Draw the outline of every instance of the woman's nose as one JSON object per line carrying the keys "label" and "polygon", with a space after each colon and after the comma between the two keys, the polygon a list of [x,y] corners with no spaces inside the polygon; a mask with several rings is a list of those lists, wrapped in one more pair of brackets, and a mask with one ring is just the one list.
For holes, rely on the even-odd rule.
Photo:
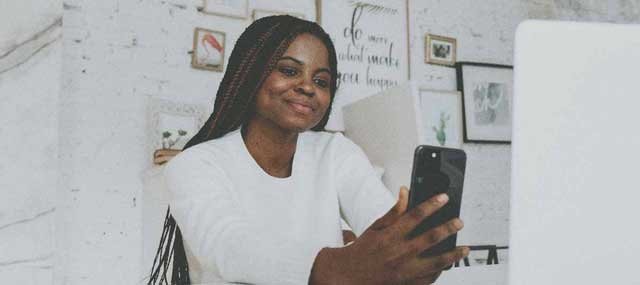
{"label": "woman's nose", "polygon": [[309,96],[314,96],[315,94],[315,90],[313,86],[313,80],[308,80],[304,79],[295,89],[295,91],[304,95]]}

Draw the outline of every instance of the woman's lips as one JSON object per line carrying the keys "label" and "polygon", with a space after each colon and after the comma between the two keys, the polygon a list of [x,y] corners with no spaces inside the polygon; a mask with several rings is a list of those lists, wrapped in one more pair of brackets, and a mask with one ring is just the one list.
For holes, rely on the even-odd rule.
{"label": "woman's lips", "polygon": [[314,111],[313,110],[311,107],[301,104],[289,101],[288,104],[294,111],[304,114],[310,114]]}

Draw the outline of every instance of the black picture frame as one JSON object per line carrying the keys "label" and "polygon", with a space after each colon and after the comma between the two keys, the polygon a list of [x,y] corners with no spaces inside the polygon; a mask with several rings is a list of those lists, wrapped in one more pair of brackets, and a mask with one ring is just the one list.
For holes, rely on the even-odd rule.
{"label": "black picture frame", "polygon": [[[460,61],[455,63],[457,84],[457,90],[462,94],[463,134],[463,142],[468,143],[511,144],[512,115],[513,85],[513,66],[488,63]],[[489,135],[485,134],[479,135],[475,125],[471,121],[472,119],[470,113],[476,107],[469,104],[475,103],[471,98],[470,89],[475,87],[470,85],[475,83],[475,79],[465,81],[465,77],[477,77],[482,74],[475,70],[476,74],[472,74],[467,67],[478,67],[485,70],[484,75],[492,73],[497,74],[501,74],[502,80],[507,80],[504,85],[492,82],[490,87],[497,86],[501,88],[500,98],[506,94],[507,98],[506,107],[502,106],[509,112],[500,117],[507,120],[507,126],[502,126],[499,128],[499,135]],[[486,132],[492,127],[485,127],[482,132]],[[510,70],[507,73],[499,71]],[[509,73],[509,77],[504,75]]]}

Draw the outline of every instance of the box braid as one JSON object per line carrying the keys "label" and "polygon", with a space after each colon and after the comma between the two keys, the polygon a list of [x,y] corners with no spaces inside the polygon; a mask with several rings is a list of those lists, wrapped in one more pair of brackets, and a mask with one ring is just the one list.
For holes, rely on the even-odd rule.
{"label": "box braid", "polygon": [[[270,74],[275,67],[278,60],[286,50],[291,42],[300,34],[307,33],[315,36],[323,42],[328,50],[331,75],[330,89],[332,103],[337,87],[337,61],[334,46],[328,35],[315,23],[288,16],[273,16],[259,19],[249,26],[239,38],[230,56],[228,66],[217,93],[213,112],[199,132],[186,144],[185,149],[199,143],[220,137],[238,128],[249,120],[255,112],[254,107],[255,97],[262,83]],[[328,120],[331,106],[324,117],[312,130],[317,131],[323,130]]]}
{"label": "box braid", "polygon": [[[241,34],[234,47],[229,59],[225,73],[217,92],[212,113],[198,133],[186,144],[183,150],[200,143],[221,137],[247,123],[255,115],[255,97],[261,85],[274,69],[279,59],[284,53],[290,44],[300,34],[310,34],[321,40],[327,49],[331,75],[330,88],[331,99],[329,107],[321,121],[311,129],[315,131],[322,131],[327,123],[337,88],[337,60],[334,46],[329,36],[318,24],[285,15],[265,17],[255,21]],[[168,207],[160,243],[152,268],[149,284],[168,284],[166,275],[172,258],[173,262],[171,284],[185,285],[190,284],[188,264],[180,230]]]}

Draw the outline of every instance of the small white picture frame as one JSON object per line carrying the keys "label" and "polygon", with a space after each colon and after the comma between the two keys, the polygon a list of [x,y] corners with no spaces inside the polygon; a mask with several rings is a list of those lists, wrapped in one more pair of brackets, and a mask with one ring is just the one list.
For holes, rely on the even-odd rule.
{"label": "small white picture frame", "polygon": [[443,147],[456,148],[461,148],[463,142],[462,103],[461,92],[430,89],[426,88],[419,88],[418,95],[422,117],[422,125],[424,129],[424,144]]}
{"label": "small white picture frame", "polygon": [[248,0],[203,0],[203,6],[201,10],[204,14],[223,16],[235,18],[246,19],[248,16]]}

